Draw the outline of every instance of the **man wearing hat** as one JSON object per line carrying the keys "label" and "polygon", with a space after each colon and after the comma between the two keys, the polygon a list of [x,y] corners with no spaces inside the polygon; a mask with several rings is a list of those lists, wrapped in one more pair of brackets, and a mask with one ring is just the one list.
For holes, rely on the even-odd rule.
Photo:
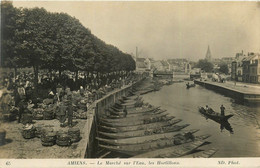
{"label": "man wearing hat", "polygon": [[66,108],[67,108],[65,104],[62,102],[59,104],[59,116],[60,114],[59,119],[61,127],[62,125],[63,127],[66,120]]}
{"label": "man wearing hat", "polygon": [[73,111],[72,99],[72,95],[70,94],[68,94],[67,97],[67,108],[68,122],[69,127],[72,127],[72,123]]}
{"label": "man wearing hat", "polygon": [[18,105],[19,109],[18,116],[18,123],[22,122],[21,121],[22,115],[23,115],[25,110],[27,107],[27,103],[26,103],[24,98],[22,99],[21,100]]}

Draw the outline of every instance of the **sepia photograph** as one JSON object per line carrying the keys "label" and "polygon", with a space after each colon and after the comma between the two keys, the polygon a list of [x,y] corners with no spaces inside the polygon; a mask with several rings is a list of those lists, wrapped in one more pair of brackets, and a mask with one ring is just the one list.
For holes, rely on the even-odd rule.
{"label": "sepia photograph", "polygon": [[[0,94],[0,160],[5,165],[12,164],[7,159],[23,160],[36,159],[67,159],[72,161],[64,161],[66,165],[85,165],[84,161],[77,163],[74,159],[94,159],[96,166],[102,162],[102,166],[127,166],[127,163],[119,160],[131,160],[131,166],[139,165],[138,159],[170,159],[166,161],[155,161],[158,166],[179,165],[171,159],[188,158],[260,158],[260,1],[254,1],[134,1],[1,1],[1,25]],[[220,159],[215,164],[219,166],[239,166],[239,159],[224,161]],[[140,162],[145,166],[153,165],[152,162]],[[254,165],[260,166],[260,161]],[[99,162],[106,159],[110,161]]]}

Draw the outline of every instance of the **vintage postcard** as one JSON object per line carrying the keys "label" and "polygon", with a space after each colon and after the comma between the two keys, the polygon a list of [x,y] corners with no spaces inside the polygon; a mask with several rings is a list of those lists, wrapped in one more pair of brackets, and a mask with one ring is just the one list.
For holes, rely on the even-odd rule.
{"label": "vintage postcard", "polygon": [[47,167],[192,167],[260,167],[260,1],[254,1],[133,1],[1,1],[1,41],[0,78],[0,168]]}

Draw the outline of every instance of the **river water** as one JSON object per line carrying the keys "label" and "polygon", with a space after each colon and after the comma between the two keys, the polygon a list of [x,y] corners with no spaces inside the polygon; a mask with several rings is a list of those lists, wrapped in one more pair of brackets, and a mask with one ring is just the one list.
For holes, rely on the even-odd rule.
{"label": "river water", "polygon": [[[233,99],[206,89],[198,85],[195,87],[187,89],[185,83],[176,83],[169,86],[165,86],[159,91],[149,93],[143,96],[144,101],[156,106],[161,106],[161,109],[166,109],[170,115],[184,120],[179,124],[192,124],[185,129],[199,129],[201,130],[194,135],[199,135],[210,134],[211,138],[206,139],[212,143],[204,146],[200,149],[209,149],[214,148],[219,151],[212,157],[260,157],[260,107],[237,104]],[[219,113],[221,104],[225,105],[225,115],[231,114],[235,115],[228,120],[228,121],[232,129],[222,129],[220,124],[210,119],[207,119],[199,113],[198,106],[205,106],[206,104]]]}

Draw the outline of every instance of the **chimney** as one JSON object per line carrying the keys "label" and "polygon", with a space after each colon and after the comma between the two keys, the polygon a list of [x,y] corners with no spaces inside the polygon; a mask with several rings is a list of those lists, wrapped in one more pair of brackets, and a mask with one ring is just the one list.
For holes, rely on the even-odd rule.
{"label": "chimney", "polygon": [[136,47],[136,58],[138,58],[138,47]]}

